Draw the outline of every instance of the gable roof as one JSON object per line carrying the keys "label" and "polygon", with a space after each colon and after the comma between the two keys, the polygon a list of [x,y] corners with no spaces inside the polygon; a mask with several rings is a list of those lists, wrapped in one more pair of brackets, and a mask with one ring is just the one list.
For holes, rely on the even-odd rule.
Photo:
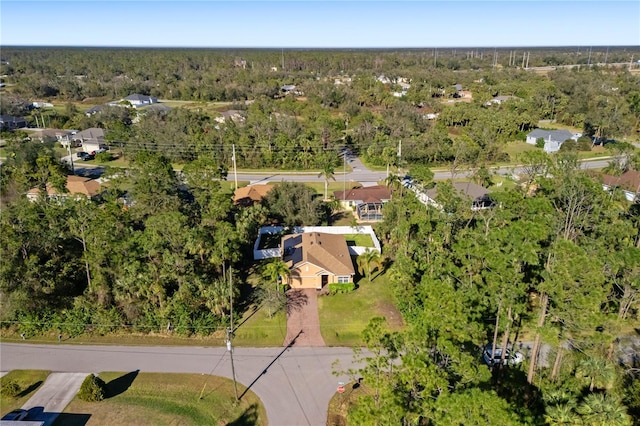
{"label": "gable roof", "polygon": [[603,183],[610,187],[619,187],[625,190],[636,193],[640,193],[640,171],[628,170],[628,171],[619,176],[603,175]]}
{"label": "gable roof", "polygon": [[389,187],[382,185],[375,185],[377,186],[354,188],[346,191],[335,191],[334,195],[337,200],[352,201],[361,201],[367,203],[379,203],[391,199],[391,193]]}
{"label": "gable roof", "polygon": [[[485,188],[472,182],[454,182],[452,185],[460,197],[474,200],[481,199],[487,196],[490,192]],[[427,196],[434,200],[438,195],[437,186],[433,188],[426,191]]]}
{"label": "gable roof", "polygon": [[338,276],[354,275],[355,271],[344,235],[313,232],[288,235],[282,238],[282,244],[284,255],[284,261],[288,263],[291,269],[293,269],[307,262]]}
{"label": "gable roof", "polygon": [[73,135],[72,139],[77,140],[94,139],[96,140],[104,138],[105,134],[104,130],[100,128],[88,128]]}
{"label": "gable roof", "polygon": [[567,139],[571,139],[574,135],[570,132],[566,130],[551,130],[535,129],[526,136],[531,137],[537,139],[542,138],[546,141],[552,140],[550,141],[563,142],[567,140]]}
{"label": "gable roof", "polygon": [[150,96],[139,94],[133,94],[124,98],[124,100],[133,101],[149,102],[153,100],[154,99]]}
{"label": "gable roof", "polygon": [[[87,197],[94,197],[100,193],[101,186],[99,182],[90,178],[73,175],[71,176],[67,176],[66,188],[69,194],[70,195],[81,194]],[[60,194],[51,184],[47,183],[46,190],[47,195],[51,196]],[[26,193],[29,194],[36,195],[40,193],[40,188],[32,188]]]}
{"label": "gable roof", "polygon": [[263,185],[252,185],[239,188],[234,192],[234,203],[246,202],[250,201],[255,203],[256,202],[260,202],[275,185],[265,184]]}

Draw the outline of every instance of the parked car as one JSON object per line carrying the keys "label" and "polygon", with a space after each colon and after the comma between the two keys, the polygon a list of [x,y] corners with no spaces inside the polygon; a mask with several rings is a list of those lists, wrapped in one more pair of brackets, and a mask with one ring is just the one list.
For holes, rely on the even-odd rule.
{"label": "parked car", "polygon": [[13,421],[21,421],[26,419],[28,415],[29,414],[27,410],[21,409],[16,409],[4,415],[0,420]]}
{"label": "parked car", "polygon": [[[502,363],[502,359],[503,349],[500,347],[495,347],[492,354],[492,344],[489,344],[484,347],[483,354],[483,358],[486,364],[490,366],[499,365]],[[511,351],[507,349],[506,352],[504,362],[508,365],[517,365],[523,362],[524,358],[523,354],[515,351]]]}
{"label": "parked car", "polygon": [[95,155],[89,153],[83,152],[78,152],[77,154],[78,158],[83,159],[81,160],[86,161],[91,160],[95,158]]}

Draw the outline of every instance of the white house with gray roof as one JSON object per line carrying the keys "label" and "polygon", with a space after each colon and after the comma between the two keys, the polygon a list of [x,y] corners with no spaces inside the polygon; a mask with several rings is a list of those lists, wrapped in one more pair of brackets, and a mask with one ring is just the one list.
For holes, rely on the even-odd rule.
{"label": "white house with gray roof", "polygon": [[536,145],[538,139],[544,139],[544,152],[557,152],[560,148],[563,142],[569,139],[577,140],[582,134],[574,134],[566,130],[551,130],[535,129],[526,136],[526,143]]}

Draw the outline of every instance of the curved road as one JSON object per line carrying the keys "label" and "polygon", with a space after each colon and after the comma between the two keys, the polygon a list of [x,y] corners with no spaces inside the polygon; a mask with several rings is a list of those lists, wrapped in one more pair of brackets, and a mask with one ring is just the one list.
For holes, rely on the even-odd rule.
{"label": "curved road", "polygon": [[[332,374],[332,363],[340,359],[340,370],[345,370],[354,366],[352,360],[353,352],[351,348],[301,347],[279,348],[234,348],[234,361],[237,380],[255,392],[266,408],[269,425],[278,426],[326,425],[328,401],[336,392],[338,381],[349,382],[349,377],[337,377]],[[103,371],[123,371],[194,373],[210,374],[231,378],[231,367],[229,354],[225,348],[183,347],[135,347],[80,345],[50,345],[1,343],[0,348],[0,370],[5,371],[16,369],[39,369],[60,372],[97,373]]]}

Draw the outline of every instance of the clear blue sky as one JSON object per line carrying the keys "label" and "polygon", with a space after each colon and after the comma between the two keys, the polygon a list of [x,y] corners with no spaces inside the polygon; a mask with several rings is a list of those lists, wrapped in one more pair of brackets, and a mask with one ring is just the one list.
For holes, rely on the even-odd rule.
{"label": "clear blue sky", "polygon": [[192,47],[461,47],[558,46],[595,46],[640,45],[640,0],[614,1],[411,1],[405,2],[375,1],[175,1],[14,1],[0,0],[0,45],[103,46]]}

